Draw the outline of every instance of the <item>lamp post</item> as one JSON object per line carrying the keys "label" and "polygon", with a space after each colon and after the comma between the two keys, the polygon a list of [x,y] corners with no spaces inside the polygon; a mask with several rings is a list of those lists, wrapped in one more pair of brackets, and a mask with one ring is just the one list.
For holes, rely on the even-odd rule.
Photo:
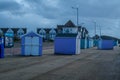
{"label": "lamp post", "polygon": [[101,37],[101,26],[99,24],[100,35],[100,39]]}
{"label": "lamp post", "polygon": [[96,23],[97,22],[93,21],[94,25],[95,35],[96,37]]}
{"label": "lamp post", "polygon": [[78,20],[79,22],[79,17],[78,13],[79,15],[78,8],[79,7],[72,7],[72,9],[76,9],[77,13],[77,27],[79,23]]}
{"label": "lamp post", "polygon": [[94,41],[94,46],[98,46],[97,45],[96,39],[97,41],[96,36],[97,38],[96,33],[96,23],[97,22],[93,21],[94,25],[95,34],[94,38],[95,36]]}

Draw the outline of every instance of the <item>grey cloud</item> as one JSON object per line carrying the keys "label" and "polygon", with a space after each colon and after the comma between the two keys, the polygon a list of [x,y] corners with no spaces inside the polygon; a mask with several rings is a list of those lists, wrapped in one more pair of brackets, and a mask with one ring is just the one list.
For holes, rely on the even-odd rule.
{"label": "grey cloud", "polygon": [[[39,27],[37,26],[47,27],[51,26],[53,27],[57,27],[54,25],[61,24],[65,24],[67,20],[71,19],[76,25],[76,10],[71,8],[71,7],[75,7],[79,6],[79,24],[83,22],[85,22],[85,24],[84,26],[88,28],[90,33],[91,32],[94,33],[94,25],[93,23],[88,21],[84,21],[83,18],[87,18],[89,20],[95,20],[98,24],[98,25],[102,26],[103,31],[105,34],[108,30],[109,28],[109,31],[113,29],[114,31],[120,30],[119,29],[119,27],[115,27],[117,28],[115,29],[114,30],[113,27],[118,24],[115,24],[117,20],[115,19],[120,19],[120,1],[118,0],[81,0],[23,0],[21,4],[16,2],[18,1],[16,0],[1,0],[0,3],[0,13],[3,11],[8,11],[11,13],[12,17],[6,17],[7,13],[6,14],[2,14],[2,17],[0,17],[0,26],[5,26],[9,25],[14,26],[28,26],[32,27],[34,26]],[[113,34],[113,31],[111,31],[111,35],[112,34],[116,36],[114,32]],[[57,3],[53,3],[56,1],[58,1]],[[16,22],[16,23],[14,22],[15,20]],[[28,15],[31,14],[33,15]],[[27,4],[27,8],[26,6]],[[25,4],[22,4],[23,3]],[[7,22],[4,22],[5,21]],[[45,23],[42,23],[43,22]]]}
{"label": "grey cloud", "polygon": [[43,0],[26,0],[27,3],[31,6],[32,10],[32,11],[30,12],[35,13],[39,15],[44,17],[45,18],[52,19],[56,19],[58,17],[59,13],[59,9],[56,7],[48,6],[47,4],[50,4],[46,2],[45,4],[45,1]]}
{"label": "grey cloud", "polygon": [[0,1],[0,11],[10,11],[19,10],[21,7],[17,2],[8,0],[2,0],[4,1]]}
{"label": "grey cloud", "polygon": [[75,10],[74,10],[70,7],[74,6],[75,8],[78,4],[79,8],[79,16],[84,17],[99,17],[114,18],[120,18],[119,13],[120,15],[119,4],[120,1],[118,0],[111,1],[107,0],[106,1],[102,0],[59,0],[59,3],[57,7],[53,7],[48,5],[49,3],[47,1],[43,0],[26,0],[26,3],[27,1],[29,5],[35,9],[32,9],[32,12],[43,16],[46,18],[48,18],[53,19],[58,18],[62,16],[66,17],[66,16],[70,17],[74,15],[75,15]]}
{"label": "grey cloud", "polygon": [[61,3],[62,7],[61,5],[62,10],[65,9],[68,11],[72,11],[71,10],[69,7],[73,6],[77,7],[75,6],[79,5],[79,15],[83,17],[101,17],[114,18],[118,18],[119,17],[120,19],[120,16],[118,15],[120,12],[119,8],[120,6],[119,7],[120,3],[119,5],[120,1],[118,0],[111,1],[109,0],[74,0],[64,1],[62,0]]}

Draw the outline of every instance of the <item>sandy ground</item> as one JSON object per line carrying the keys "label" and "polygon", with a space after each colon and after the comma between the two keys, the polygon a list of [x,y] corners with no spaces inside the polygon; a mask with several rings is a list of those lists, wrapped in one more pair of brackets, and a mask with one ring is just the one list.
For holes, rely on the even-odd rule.
{"label": "sandy ground", "polygon": [[[10,56],[21,55],[21,46],[20,41],[19,43],[15,43],[14,46],[15,47],[9,48],[5,48],[5,56]],[[43,45],[43,50],[49,49],[53,49],[54,48],[53,44],[55,43],[49,42],[44,42]]]}
{"label": "sandy ground", "polygon": [[[81,50],[81,54],[77,55],[54,55],[53,45],[52,43],[46,44],[45,42],[44,46],[45,45],[43,49],[43,56],[29,56],[27,57],[16,55],[17,54],[15,51],[15,55],[9,56],[7,54],[6,57],[4,59],[0,59],[0,80],[120,80],[120,49],[119,47],[115,47],[114,50],[97,50],[96,48],[92,48],[83,50]],[[16,47],[14,48],[18,48],[20,47]]]}

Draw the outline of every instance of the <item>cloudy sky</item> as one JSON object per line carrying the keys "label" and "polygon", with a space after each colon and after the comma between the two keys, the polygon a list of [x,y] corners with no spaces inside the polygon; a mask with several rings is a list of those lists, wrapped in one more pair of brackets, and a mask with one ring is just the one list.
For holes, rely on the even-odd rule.
{"label": "cloudy sky", "polygon": [[[57,24],[65,24],[68,20],[72,20],[76,25],[76,9],[72,9],[72,7],[78,7],[79,9],[79,25],[85,26],[89,31],[90,36],[94,35],[94,22],[96,22],[97,30],[97,34],[100,34],[100,28],[101,26],[101,31],[103,35],[109,35],[114,36],[120,38],[120,33],[119,35],[120,29],[120,0],[0,0],[0,27],[26,27],[30,30],[34,30],[38,27],[43,27],[41,28],[48,27],[56,27]],[[83,23],[85,24],[82,24]]]}

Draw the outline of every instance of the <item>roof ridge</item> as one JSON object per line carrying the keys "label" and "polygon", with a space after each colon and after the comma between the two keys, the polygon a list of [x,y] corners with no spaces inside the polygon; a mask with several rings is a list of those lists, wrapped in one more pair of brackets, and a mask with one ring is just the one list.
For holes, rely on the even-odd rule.
{"label": "roof ridge", "polygon": [[74,23],[70,20],[69,21],[68,20],[66,24],[65,22],[65,26],[70,26],[68,27],[72,26],[70,27],[76,27]]}

